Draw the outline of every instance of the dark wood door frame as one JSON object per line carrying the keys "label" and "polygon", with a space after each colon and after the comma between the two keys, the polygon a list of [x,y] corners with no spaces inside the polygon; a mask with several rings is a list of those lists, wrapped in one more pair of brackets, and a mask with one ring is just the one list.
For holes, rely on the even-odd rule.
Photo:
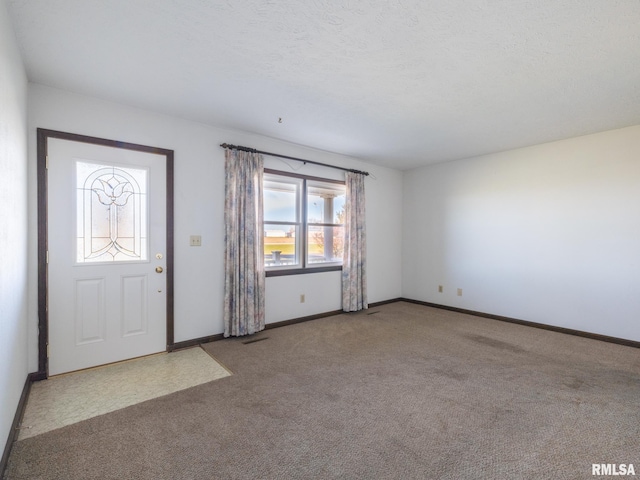
{"label": "dark wood door frame", "polygon": [[173,183],[174,179],[174,151],[166,149],[135,144],[52,130],[37,128],[37,189],[38,235],[38,371],[31,377],[35,380],[47,379],[48,375],[48,276],[47,262],[48,242],[48,180],[47,172],[48,138],[54,138],[92,144],[162,155],[166,158],[166,213],[167,217],[166,252],[167,293],[166,350],[171,351],[174,344],[174,215],[173,201],[174,197]]}

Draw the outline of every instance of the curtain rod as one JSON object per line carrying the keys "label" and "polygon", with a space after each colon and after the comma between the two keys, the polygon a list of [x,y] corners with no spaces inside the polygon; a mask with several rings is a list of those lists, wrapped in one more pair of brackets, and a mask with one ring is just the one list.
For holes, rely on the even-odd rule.
{"label": "curtain rod", "polygon": [[333,165],[318,162],[299,158],[295,157],[272,153],[270,152],[262,151],[248,147],[233,145],[225,143],[219,145],[224,148],[228,148],[233,150],[237,150],[268,155],[273,157],[277,157],[311,164],[323,166],[368,176],[369,172],[352,169],[345,168]]}

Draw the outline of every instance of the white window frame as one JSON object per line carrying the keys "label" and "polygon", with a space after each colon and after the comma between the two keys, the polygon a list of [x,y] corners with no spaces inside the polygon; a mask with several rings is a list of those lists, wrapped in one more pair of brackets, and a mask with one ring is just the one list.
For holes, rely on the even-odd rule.
{"label": "white window frame", "polygon": [[310,262],[308,242],[309,226],[334,227],[344,227],[343,224],[328,222],[319,223],[317,222],[309,223],[307,217],[308,211],[307,207],[309,184],[313,187],[326,187],[335,186],[337,191],[345,190],[346,186],[344,181],[335,180],[296,174],[268,169],[264,169],[264,180],[265,184],[270,181],[281,182],[285,184],[298,185],[296,200],[296,222],[287,222],[268,220],[265,215],[264,228],[268,225],[281,225],[295,228],[295,240],[296,264],[276,264],[276,254],[269,263],[265,262],[266,276],[275,276],[314,273],[342,270],[342,259],[333,259],[336,261],[316,262]]}

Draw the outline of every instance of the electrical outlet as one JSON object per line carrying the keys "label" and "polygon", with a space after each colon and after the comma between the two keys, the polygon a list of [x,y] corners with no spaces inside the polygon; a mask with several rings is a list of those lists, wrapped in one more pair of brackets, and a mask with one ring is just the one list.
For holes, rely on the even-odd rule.
{"label": "electrical outlet", "polygon": [[305,294],[301,294],[300,297],[300,303],[305,303]]}
{"label": "electrical outlet", "polygon": [[190,246],[200,246],[202,245],[201,240],[201,236],[199,235],[191,235],[190,238]]}
{"label": "electrical outlet", "polygon": [[439,293],[443,293],[443,286],[441,285],[438,286],[438,291]]}
{"label": "electrical outlet", "polygon": [[457,289],[457,294],[458,296],[462,296],[462,289],[460,288]]}

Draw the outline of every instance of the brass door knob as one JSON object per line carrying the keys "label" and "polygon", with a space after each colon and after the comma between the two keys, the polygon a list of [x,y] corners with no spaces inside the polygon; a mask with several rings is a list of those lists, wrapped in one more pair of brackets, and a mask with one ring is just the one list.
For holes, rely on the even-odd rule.
{"label": "brass door knob", "polygon": [[157,266],[155,270],[157,273],[161,273],[163,272],[163,268],[159,266],[158,267]]}

